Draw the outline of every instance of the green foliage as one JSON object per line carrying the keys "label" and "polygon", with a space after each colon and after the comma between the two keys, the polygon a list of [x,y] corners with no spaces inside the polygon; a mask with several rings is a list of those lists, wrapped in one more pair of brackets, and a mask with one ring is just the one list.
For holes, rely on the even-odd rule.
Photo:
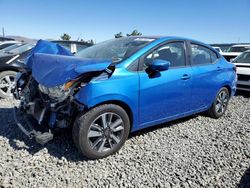
{"label": "green foliage", "polygon": [[114,35],[116,37],[114,38],[119,38],[123,37],[123,36],[122,32],[120,32]]}
{"label": "green foliage", "polygon": [[67,41],[71,39],[71,36],[69,34],[65,33],[60,37],[62,40],[67,40]]}
{"label": "green foliage", "polygon": [[137,30],[135,30],[137,29],[133,30],[131,34],[127,34],[127,36],[141,36],[143,34],[141,33]]}
{"label": "green foliage", "polygon": [[[136,30],[133,30],[130,34],[126,34],[126,36],[141,36],[142,34],[142,33],[135,29]],[[114,35],[116,37],[114,38],[119,38],[123,37],[123,36],[122,32],[120,32]]]}

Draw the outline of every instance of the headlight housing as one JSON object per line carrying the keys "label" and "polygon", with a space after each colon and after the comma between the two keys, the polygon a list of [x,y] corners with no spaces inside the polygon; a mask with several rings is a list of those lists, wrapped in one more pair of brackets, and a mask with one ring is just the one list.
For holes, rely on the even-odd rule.
{"label": "headlight housing", "polygon": [[68,96],[71,90],[71,88],[66,88],[65,90],[65,84],[62,85],[49,88],[44,86],[40,84],[39,83],[39,87],[38,85],[40,91],[45,94],[49,96],[50,98],[55,99],[59,101],[61,101],[65,100]]}

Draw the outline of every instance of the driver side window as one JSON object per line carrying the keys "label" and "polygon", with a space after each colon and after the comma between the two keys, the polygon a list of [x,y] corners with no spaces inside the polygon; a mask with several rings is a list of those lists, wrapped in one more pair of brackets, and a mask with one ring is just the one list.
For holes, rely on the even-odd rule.
{"label": "driver side window", "polygon": [[144,59],[144,64],[143,66],[144,70],[149,66],[150,66],[154,59],[159,59],[171,62],[170,63],[170,67],[180,67],[185,66],[185,55],[184,42],[173,42],[162,46],[155,50],[151,53],[147,55]]}

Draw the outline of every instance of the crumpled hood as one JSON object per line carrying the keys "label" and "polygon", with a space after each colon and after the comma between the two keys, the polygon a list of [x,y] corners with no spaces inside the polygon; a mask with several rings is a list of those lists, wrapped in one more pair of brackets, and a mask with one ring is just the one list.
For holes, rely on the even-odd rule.
{"label": "crumpled hood", "polygon": [[80,75],[85,73],[92,72],[103,71],[112,63],[111,60],[103,60],[87,59],[83,59],[72,56],[59,55],[49,54],[36,53],[33,55],[32,66],[32,74],[36,81],[41,84],[47,87],[52,87],[64,84],[65,83],[76,78]]}
{"label": "crumpled hood", "polygon": [[30,53],[26,60],[26,66],[28,69],[32,69],[32,65],[34,61],[34,54],[36,53],[53,54],[64,55],[69,56],[73,56],[73,54],[67,49],[59,45],[59,44],[44,40],[39,40],[36,44],[35,46]]}
{"label": "crumpled hood", "polygon": [[76,78],[80,75],[85,73],[92,72],[103,71],[111,64],[111,60],[103,60],[85,59],[81,59],[74,56],[70,51],[63,47],[58,44],[51,42],[43,40],[39,40],[27,58],[25,63],[27,69],[32,71],[33,76],[37,82],[47,87],[52,87],[64,84],[65,83]]}

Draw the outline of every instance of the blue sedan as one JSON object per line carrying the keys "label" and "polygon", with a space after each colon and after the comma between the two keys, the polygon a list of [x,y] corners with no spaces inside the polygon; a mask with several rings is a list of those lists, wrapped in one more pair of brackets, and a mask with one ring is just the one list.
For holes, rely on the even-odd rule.
{"label": "blue sedan", "polygon": [[[225,113],[230,98],[235,94],[237,77],[235,66],[227,61],[213,48],[203,43],[185,38],[173,37],[153,37],[135,36],[109,40],[80,51],[76,56],[71,56],[66,52],[51,51],[52,47],[46,52],[45,47],[38,43],[27,63],[26,72],[19,75],[15,92],[16,98],[22,99],[21,106],[16,111],[15,115],[18,126],[30,137],[35,137],[38,142],[44,144],[53,138],[53,131],[59,128],[72,127],[73,139],[80,152],[90,159],[102,158],[115,153],[120,149],[128,137],[129,133],[145,128],[201,112],[206,112],[213,118],[219,118]],[[24,125],[20,124],[17,117],[19,113],[31,116],[40,127],[46,127],[47,132],[40,133],[34,130],[30,131],[26,130]]]}

